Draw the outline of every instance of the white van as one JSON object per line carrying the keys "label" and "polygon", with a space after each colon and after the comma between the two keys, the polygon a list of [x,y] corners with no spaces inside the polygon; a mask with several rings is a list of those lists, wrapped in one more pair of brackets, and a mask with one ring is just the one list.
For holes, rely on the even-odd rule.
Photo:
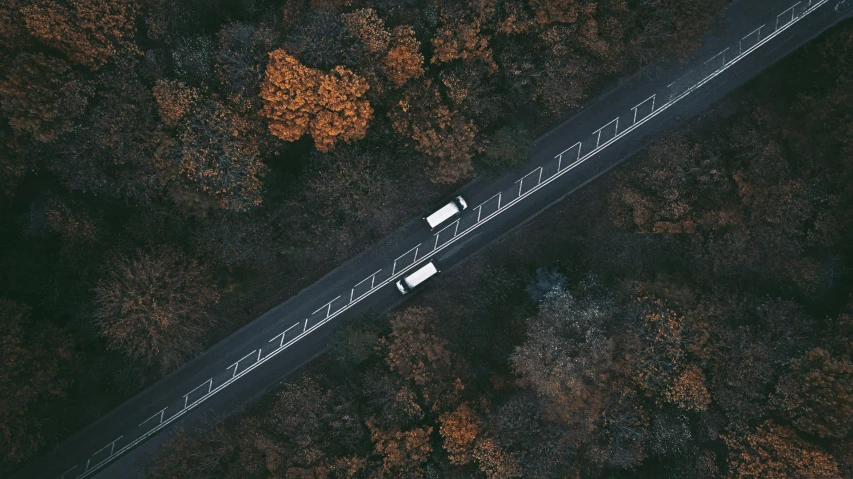
{"label": "white van", "polygon": [[399,291],[404,295],[431,277],[440,272],[434,259],[430,261],[416,270],[397,282],[396,285]]}
{"label": "white van", "polygon": [[431,231],[433,230],[438,226],[459,213],[468,207],[467,202],[460,196],[458,196],[450,202],[430,215],[423,218],[429,226]]}

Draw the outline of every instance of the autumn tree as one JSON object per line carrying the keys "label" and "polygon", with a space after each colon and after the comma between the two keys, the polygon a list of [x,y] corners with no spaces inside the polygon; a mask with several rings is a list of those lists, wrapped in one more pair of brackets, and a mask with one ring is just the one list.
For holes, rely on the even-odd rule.
{"label": "autumn tree", "polygon": [[447,342],[435,334],[431,325],[435,317],[433,311],[429,308],[408,308],[400,313],[390,316],[391,332],[383,341],[387,348],[385,361],[391,369],[418,385],[423,385],[434,382],[441,376],[442,372],[450,368],[451,355],[447,347]]}
{"label": "autumn tree", "polygon": [[685,410],[703,411],[707,409],[711,401],[709,393],[707,389],[705,377],[701,369],[695,365],[689,365],[682,370],[672,381],[664,392],[664,398],[668,401]]}
{"label": "autumn tree", "polygon": [[374,111],[364,96],[369,87],[365,81],[344,67],[338,66],[327,74],[304,66],[294,57],[279,49],[271,52],[260,94],[265,101],[262,115],[270,120],[269,127],[272,134],[287,141],[295,141],[306,133],[310,132],[319,151],[330,151],[338,141],[349,142],[363,138]]}
{"label": "autumn tree", "polygon": [[60,59],[40,53],[20,53],[12,59],[0,81],[0,108],[7,118],[11,127],[18,132],[31,135],[39,141],[48,142],[73,129],[77,118],[87,106],[90,89],[68,63]]}
{"label": "autumn tree", "polygon": [[499,446],[496,440],[492,437],[486,436],[476,442],[472,455],[477,461],[479,470],[489,479],[510,479],[523,477],[521,469],[513,457]]}
{"label": "autumn tree", "polygon": [[384,21],[379,17],[374,9],[370,8],[363,8],[341,15],[341,22],[349,33],[360,40],[366,51],[371,54],[378,54],[387,52],[391,39],[391,35],[385,27]]}
{"label": "autumn tree", "polygon": [[690,338],[688,350],[702,366],[706,380],[706,385],[715,408],[724,412],[723,418],[728,429],[741,431],[746,425],[765,419],[771,412],[770,394],[779,373],[792,356],[800,356],[799,350],[809,342],[809,331],[813,331],[808,317],[803,314],[795,303],[786,301],[764,303],[761,298],[725,294],[717,297],[710,296],[706,305],[690,314],[691,320],[682,334]]}
{"label": "autumn tree", "polygon": [[796,436],[793,430],[767,420],[752,433],[742,438],[726,438],[726,443],[729,449],[729,471],[732,478],[786,479],[793,477],[808,479],[820,479],[841,478],[837,465],[832,456]]}
{"label": "autumn tree", "polygon": [[646,167],[631,173],[631,178],[611,193],[611,202],[614,221],[621,227],[642,232],[651,231],[662,222],[678,223],[691,218],[700,196],[712,200],[721,198],[721,193],[728,189],[723,167],[706,161],[699,145],[689,136],[683,133],[672,133],[656,140],[648,147],[644,157]]}
{"label": "autumn tree", "polygon": [[448,455],[450,463],[459,466],[475,462],[480,470],[490,479],[505,479],[521,477],[521,469],[511,454],[504,450],[492,434],[485,430],[485,425],[479,414],[466,403],[462,403],[454,411],[441,414],[438,419],[440,434],[444,440],[444,448]]}
{"label": "autumn tree", "polygon": [[832,357],[829,352],[820,348],[809,350],[803,357],[791,361],[788,372],[777,386],[773,402],[792,423],[794,427],[807,434],[833,438],[844,438],[853,428],[853,363],[848,359]]}
{"label": "autumn tree", "polygon": [[525,342],[516,348],[510,359],[513,369],[521,376],[521,380],[549,402],[549,412],[561,421],[577,423],[590,429],[597,419],[603,404],[603,385],[608,383],[613,365],[613,341],[606,332],[607,323],[612,320],[615,310],[608,300],[593,299],[578,301],[568,291],[550,293],[541,304],[538,314],[528,320]]}
{"label": "autumn tree", "polygon": [[420,51],[420,43],[415,36],[414,28],[407,26],[398,26],[393,31],[390,48],[382,60],[386,77],[396,86],[401,88],[408,80],[422,76],[424,72],[423,64],[424,58]]}
{"label": "autumn tree", "polygon": [[106,338],[109,348],[123,352],[132,359],[148,364],[157,363],[164,372],[170,370],[201,350],[201,337],[208,331],[210,323],[209,308],[219,301],[219,297],[210,275],[197,261],[187,258],[177,250],[166,247],[150,252],[137,251],[132,257],[117,255],[110,263],[104,276],[94,289],[96,310],[95,315],[101,334]]}
{"label": "autumn tree", "polygon": [[466,18],[460,15],[456,15],[451,12],[443,12],[442,17],[442,26],[437,30],[435,35],[432,39],[433,52],[432,63],[444,63],[459,59],[467,62],[480,61],[484,63],[490,72],[496,70],[497,66],[492,57],[492,51],[489,45],[489,37],[481,33],[481,26],[479,20]]}
{"label": "autumn tree", "polygon": [[27,44],[29,40],[27,31],[24,25],[23,16],[21,12],[21,7],[27,3],[25,0],[2,0],[0,3],[0,45],[11,51],[19,50]]}
{"label": "autumn tree", "polygon": [[260,159],[259,140],[253,124],[240,112],[222,102],[211,100],[202,104],[188,120],[181,136],[181,173],[202,191],[216,198],[220,208],[232,211],[246,211],[262,203],[262,181],[267,169]]}
{"label": "autumn tree", "polygon": [[686,410],[695,411],[703,411],[707,409],[711,400],[704,373],[698,366],[687,362],[688,341],[684,317],[666,306],[661,300],[650,298],[640,298],[636,305],[638,314],[632,336],[628,340],[633,369],[632,379],[639,388],[653,395],[658,403],[667,402]]}
{"label": "autumn tree", "polygon": [[[404,401],[412,407],[428,409],[434,412],[440,412],[456,406],[465,385],[461,380],[466,377],[466,364],[463,359],[451,353],[446,340],[438,335],[435,330],[435,313],[429,308],[409,308],[401,312],[390,316],[391,333],[380,340],[380,349],[384,354],[385,364],[402,378],[406,387],[410,387],[413,393],[410,401]],[[417,399],[417,404],[412,403]]]}
{"label": "autumn tree", "polygon": [[274,405],[275,414],[244,418],[237,431],[241,467],[245,473],[290,476],[313,470],[317,473],[327,472],[334,459],[329,454],[332,445],[363,441],[367,432],[353,409],[320,383],[321,377],[306,376],[287,382],[282,390],[276,394]]}
{"label": "autumn tree", "polygon": [[409,87],[404,93],[403,97],[389,113],[394,131],[412,140],[414,148],[428,157],[428,167],[426,173],[431,180],[437,183],[454,183],[470,175],[473,171],[472,157],[479,149],[477,138],[478,128],[460,112],[453,110],[444,104],[440,93],[430,80]]}
{"label": "autumn tree", "polygon": [[70,60],[78,64],[97,70],[118,53],[139,53],[134,41],[136,16],[139,12],[139,6],[135,0],[72,0],[68,2],[61,2],[54,0],[39,0],[21,9],[26,27],[31,34],[49,46],[56,48],[66,54]]}
{"label": "autumn tree", "polygon": [[330,151],[338,141],[349,142],[363,138],[373,114],[373,110],[368,101],[363,98],[369,87],[365,81],[346,68],[338,66],[320,79],[318,87],[318,102],[321,107],[316,113],[310,125],[310,131],[318,151]]}
{"label": "autumn tree", "polygon": [[372,440],[374,444],[374,452],[382,458],[382,465],[381,470],[384,477],[399,477],[420,478],[424,477],[423,465],[427,460],[432,451],[429,437],[432,431],[432,427],[417,428],[405,431],[395,430],[384,430],[377,428],[372,419],[367,421],[367,425],[370,430]]}
{"label": "autumn tree", "polygon": [[[596,62],[572,48],[571,29],[563,28],[553,28],[542,34],[540,40],[532,45],[521,42],[508,44],[498,53],[498,61],[502,67],[500,71],[504,78],[508,89],[514,93],[511,101],[520,106],[532,101],[538,103],[543,113],[556,116],[578,107],[594,85],[602,67],[610,63]],[[544,61],[534,62],[530,61],[531,56],[544,59]]]}
{"label": "autumn tree", "polygon": [[194,108],[202,99],[201,90],[187,85],[180,81],[159,79],[155,84],[152,90],[153,95],[156,100],[160,117],[164,124],[171,127],[177,126],[179,122],[190,114]]}
{"label": "autumn tree", "polygon": [[650,298],[645,298],[638,301],[638,322],[636,329],[637,334],[642,342],[639,363],[635,373],[635,379],[642,388],[653,391],[661,390],[670,382],[682,365],[685,359],[686,352],[683,346],[684,334],[684,317],[666,307],[661,300]]}
{"label": "autumn tree", "polygon": [[440,427],[439,431],[444,440],[444,447],[448,454],[450,462],[455,465],[463,465],[471,462],[474,443],[481,431],[482,425],[477,413],[463,402],[455,411],[443,413],[439,418]]}
{"label": "autumn tree", "polygon": [[43,436],[44,420],[35,408],[44,405],[46,401],[65,397],[74,379],[69,370],[79,358],[75,358],[73,342],[63,332],[45,324],[34,324],[29,307],[6,299],[0,299],[0,359],[6,366],[0,372],[0,435],[3,439],[0,443],[0,456],[4,465],[0,470],[10,472],[5,468],[17,465],[28,458],[50,438]]}
{"label": "autumn tree", "polygon": [[379,62],[386,77],[395,87],[400,87],[412,78],[422,76],[424,72],[423,65],[424,58],[420,51],[420,43],[415,36],[415,31],[411,26],[403,25],[394,28],[393,32],[389,31],[384,22],[372,8],[363,8],[341,15],[341,20],[348,33],[357,39],[360,49],[355,52],[359,62],[364,64],[359,71],[364,72],[370,82],[378,87],[377,93],[381,95],[382,85],[376,81],[378,74],[374,68]]}
{"label": "autumn tree", "polygon": [[536,13],[535,20],[541,25],[546,25],[556,23],[573,23],[577,21],[583,7],[582,3],[575,0],[528,0],[529,5]]}
{"label": "autumn tree", "polygon": [[318,109],[319,98],[317,91],[321,72],[304,66],[294,57],[279,49],[271,52],[260,96],[266,101],[262,115],[270,119],[269,128],[272,134],[287,141],[295,141],[308,131],[314,114]]}

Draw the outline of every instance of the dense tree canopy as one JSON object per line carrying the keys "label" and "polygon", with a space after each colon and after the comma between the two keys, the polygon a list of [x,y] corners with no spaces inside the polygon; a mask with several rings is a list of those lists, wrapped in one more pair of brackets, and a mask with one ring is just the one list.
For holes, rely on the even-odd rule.
{"label": "dense tree canopy", "polygon": [[834,358],[825,350],[816,348],[807,352],[805,356],[791,361],[790,371],[777,386],[776,404],[797,429],[805,433],[825,437],[843,438],[853,429],[853,365],[848,358]]}
{"label": "dense tree canopy", "polygon": [[287,141],[295,141],[307,132],[311,134],[319,151],[328,151],[339,141],[348,142],[363,138],[373,113],[370,103],[362,97],[370,87],[365,81],[343,66],[337,66],[328,73],[306,67],[294,57],[281,50],[270,52],[270,59],[261,88],[261,96],[265,101],[263,115],[270,120],[269,128],[272,134]]}
{"label": "dense tree canopy", "polygon": [[569,292],[559,291],[549,294],[540,306],[540,311],[530,322],[527,341],[524,345],[517,347],[511,358],[514,369],[538,393],[554,403],[551,408],[554,414],[568,422],[577,419],[584,424],[595,420],[600,412],[602,398],[600,385],[607,382],[613,366],[613,341],[607,335],[607,322],[611,320],[612,308],[605,302],[578,302]]}
{"label": "dense tree canopy", "polygon": [[136,16],[139,12],[139,4],[134,0],[74,0],[67,2],[60,2],[53,0],[38,0],[21,9],[27,29],[33,36],[48,45],[65,53],[71,61],[95,69],[102,67],[112,57],[120,53],[138,53],[134,40]]}
{"label": "dense tree canopy", "polygon": [[[38,450],[99,416],[168,371],[431,207],[455,185],[482,174],[500,174],[527,161],[530,141],[616,79],[654,60],[687,55],[726,2],[663,0],[647,2],[546,0],[392,2],[368,0],[229,1],[154,0],[0,0],[0,191],[0,290],[9,301],[34,308],[10,333],[10,354],[32,357],[73,381],[35,395],[23,376],[11,379],[13,393],[20,387],[28,422],[21,428],[17,413],[4,419],[2,476]],[[806,329],[787,332],[766,317],[796,318],[810,314],[791,297],[760,318],[738,310],[700,314],[665,302],[666,295],[647,293],[681,321],[671,348],[659,354],[654,322],[644,321],[633,302],[576,290],[576,270],[537,262],[529,270],[547,266],[559,272],[539,282],[570,290],[575,313],[619,303],[619,315],[606,313],[599,324],[573,325],[525,295],[528,272],[504,265],[454,312],[416,307],[358,328],[334,356],[340,371],[318,375],[274,401],[275,421],[250,420],[201,440],[184,433],[169,446],[199,453],[170,463],[154,473],[187,477],[243,477],[254,474],[287,477],[355,477],[414,474],[430,477],[564,477],[612,468],[638,468],[675,450],[676,438],[699,437],[696,415],[720,414],[727,428],[738,417],[755,426],[771,415],[800,434],[818,432],[836,440],[849,424],[839,413],[826,425],[809,415],[834,406],[814,399],[815,390],[844,391],[848,353],[822,342],[792,348],[784,338],[808,338]],[[634,244],[636,232],[703,234],[689,263],[706,265],[690,277],[755,278],[760,271],[786,284],[777,293],[834,291],[842,281],[845,188],[827,188],[797,165],[802,149],[746,121],[727,142],[733,147],[709,150],[696,138],[679,139],[675,155],[652,152],[648,181],[623,182],[613,188],[631,201],[614,201],[614,212],[642,206],[639,224],[616,231],[608,221],[601,244]],[[841,118],[847,85],[840,81],[797,99],[802,118],[833,125],[833,142],[813,153],[838,169],[827,177],[850,178],[848,123]],[[802,70],[832,72],[827,78],[841,78],[849,39],[826,46],[822,64]],[[678,467],[708,463],[708,448],[696,438]],[[76,344],[66,371],[41,354],[40,345],[66,354]],[[701,323],[712,333],[705,349],[694,346]],[[761,323],[762,329],[721,327],[743,318]],[[824,374],[806,386],[794,379],[818,368]],[[635,262],[623,262],[636,274],[622,282],[646,281]],[[815,347],[827,351],[828,361],[807,360]],[[310,418],[306,424],[287,423],[282,412]],[[772,303],[745,296],[743,310]],[[777,175],[771,167],[784,160],[791,168]],[[524,435],[516,425],[526,424],[542,434]],[[619,391],[589,387],[593,380]],[[811,254],[823,247],[833,258]],[[624,358],[629,350],[642,369]],[[339,374],[353,383],[339,388]],[[550,341],[542,330],[561,333]]]}
{"label": "dense tree canopy", "polygon": [[731,450],[729,468],[733,478],[763,478],[780,479],[793,477],[812,478],[841,478],[837,465],[831,456],[814,448],[796,437],[792,430],[769,421],[760,426],[755,432],[742,439],[726,441]]}
{"label": "dense tree canopy", "polygon": [[7,117],[11,127],[18,132],[31,135],[37,140],[44,142],[55,140],[61,133],[70,132],[75,124],[75,120],[86,108],[90,89],[67,63],[61,59],[41,54],[20,53],[11,60],[0,81],[0,108]]}
{"label": "dense tree canopy", "polygon": [[200,350],[200,337],[209,327],[208,309],[219,300],[219,296],[212,284],[209,275],[197,261],[189,259],[176,250],[168,248],[150,252],[138,252],[132,257],[117,256],[109,266],[108,273],[95,288],[97,309],[95,313],[101,333],[107,340],[110,348],[118,350],[134,358],[150,363],[158,363],[164,371],[171,369]]}

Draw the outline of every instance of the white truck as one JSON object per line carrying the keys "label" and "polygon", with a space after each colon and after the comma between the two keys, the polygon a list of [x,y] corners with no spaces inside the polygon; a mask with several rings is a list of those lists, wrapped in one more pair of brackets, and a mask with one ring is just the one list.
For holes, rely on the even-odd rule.
{"label": "white truck", "polygon": [[419,285],[431,277],[440,272],[440,271],[434,259],[420,267],[397,282],[396,285],[398,289],[402,294],[406,294]]}
{"label": "white truck", "polygon": [[456,196],[453,200],[430,215],[423,218],[429,226],[431,231],[468,207],[467,203],[462,196]]}

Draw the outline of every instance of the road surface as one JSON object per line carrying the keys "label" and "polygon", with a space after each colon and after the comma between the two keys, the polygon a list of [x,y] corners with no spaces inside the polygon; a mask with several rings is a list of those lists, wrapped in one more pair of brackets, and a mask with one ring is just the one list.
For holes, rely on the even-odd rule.
{"label": "road surface", "polygon": [[[87,478],[139,477],[137,458],[152,453],[174,430],[198,428],[204,418],[221,417],[234,413],[326,350],[331,332],[343,317],[357,315],[369,309],[388,311],[410,297],[400,295],[393,283],[408,271],[435,257],[449,270],[496,239],[525,224],[537,214],[642,149],[645,137],[656,135],[691,118],[830,27],[853,15],[853,0],[735,0],[725,11],[725,33],[708,37],[691,61],[668,66],[653,75],[642,72],[590,103],[582,111],[532,143],[531,161],[518,172],[508,174],[493,182],[475,180],[458,191],[470,205],[457,221],[431,234],[419,219],[408,223],[384,240],[238,331],[18,471],[12,478],[82,479]],[[441,276],[431,280],[427,287],[441,287]]]}

